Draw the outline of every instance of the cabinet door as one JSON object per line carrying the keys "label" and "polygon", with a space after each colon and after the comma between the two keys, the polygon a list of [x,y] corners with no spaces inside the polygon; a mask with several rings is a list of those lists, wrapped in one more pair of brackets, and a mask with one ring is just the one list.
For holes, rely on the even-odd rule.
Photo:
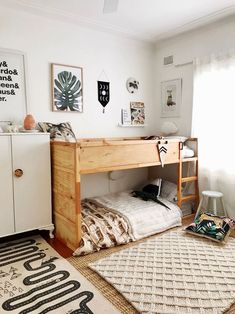
{"label": "cabinet door", "polygon": [[12,145],[13,167],[14,171],[17,169],[21,169],[23,173],[21,177],[14,176],[14,193],[15,215],[15,224],[16,232],[27,230],[34,229],[51,224],[51,200],[50,155],[49,136],[44,134],[27,134],[23,135],[18,135],[12,136]]}
{"label": "cabinet door", "polygon": [[10,234],[14,232],[14,223],[13,200],[13,194],[12,173],[12,168],[11,145],[11,136],[2,136],[1,134],[0,139],[0,236]]}

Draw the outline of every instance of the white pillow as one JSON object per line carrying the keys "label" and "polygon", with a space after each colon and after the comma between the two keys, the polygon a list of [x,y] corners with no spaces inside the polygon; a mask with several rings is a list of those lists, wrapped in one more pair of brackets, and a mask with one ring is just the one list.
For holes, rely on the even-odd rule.
{"label": "white pillow", "polygon": [[174,183],[166,180],[162,180],[161,191],[160,197],[167,199],[168,201],[175,202],[177,197],[177,185]]}
{"label": "white pillow", "polygon": [[194,152],[192,148],[191,150],[188,146],[184,145],[183,147],[182,154],[182,158],[187,158],[194,157]]}

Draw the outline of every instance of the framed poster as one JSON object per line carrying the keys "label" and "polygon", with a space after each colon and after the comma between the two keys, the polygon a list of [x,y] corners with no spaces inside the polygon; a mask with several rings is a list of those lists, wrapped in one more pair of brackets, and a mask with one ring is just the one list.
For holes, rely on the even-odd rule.
{"label": "framed poster", "polygon": [[26,79],[25,68],[26,58],[24,53],[19,51],[0,48],[0,121],[8,121],[16,123],[21,123],[25,116],[27,111]]}
{"label": "framed poster", "polygon": [[174,79],[176,80],[171,80],[162,82],[161,85],[161,117],[176,117],[180,116],[181,96],[181,79]]}
{"label": "framed poster", "polygon": [[144,103],[142,102],[132,102],[130,103],[131,119],[131,124],[134,125],[144,125],[145,121],[145,114]]}
{"label": "framed poster", "polygon": [[81,67],[59,64],[52,64],[52,69],[51,73],[52,75],[52,105],[53,111],[62,112],[79,112],[79,113],[83,112],[83,82],[82,69]]}

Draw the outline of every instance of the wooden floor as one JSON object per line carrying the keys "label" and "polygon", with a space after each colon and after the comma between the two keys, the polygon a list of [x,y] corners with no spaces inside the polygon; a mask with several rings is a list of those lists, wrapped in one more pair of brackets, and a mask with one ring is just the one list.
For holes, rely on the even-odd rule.
{"label": "wooden floor", "polygon": [[55,239],[50,239],[49,235],[47,231],[40,231],[41,236],[59,253],[62,257],[67,258],[72,256],[73,252],[73,251],[60,241],[58,239],[54,238]]}
{"label": "wooden floor", "polygon": [[0,243],[16,240],[31,236],[40,234],[59,254],[65,258],[71,257],[73,252],[71,249],[70,249],[57,239],[56,238],[52,239],[50,239],[49,234],[49,232],[44,230],[39,231],[37,230],[33,230],[35,231],[31,231],[17,234],[9,236],[2,238],[0,238]]}

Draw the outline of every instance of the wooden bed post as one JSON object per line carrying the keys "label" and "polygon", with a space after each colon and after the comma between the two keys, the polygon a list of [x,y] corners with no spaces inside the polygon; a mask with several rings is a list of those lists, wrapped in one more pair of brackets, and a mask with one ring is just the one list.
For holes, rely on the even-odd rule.
{"label": "wooden bed post", "polygon": [[80,148],[77,144],[76,146],[75,155],[75,167],[76,171],[75,176],[75,193],[76,211],[76,216],[77,234],[77,242],[78,246],[79,246],[81,239],[81,185],[80,166]]}

